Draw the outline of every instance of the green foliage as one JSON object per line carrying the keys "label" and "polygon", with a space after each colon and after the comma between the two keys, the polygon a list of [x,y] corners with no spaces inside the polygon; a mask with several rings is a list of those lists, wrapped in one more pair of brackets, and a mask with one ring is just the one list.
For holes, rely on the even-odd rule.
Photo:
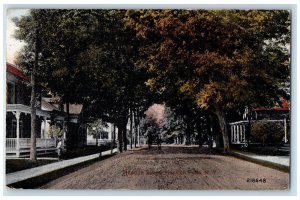
{"label": "green foliage", "polygon": [[62,130],[61,126],[59,126],[55,124],[53,125],[51,125],[49,131],[47,133],[48,137],[55,138],[62,137]]}
{"label": "green foliage", "polygon": [[156,120],[148,117],[146,117],[142,119],[140,124],[141,130],[141,135],[147,136],[152,135],[156,135],[160,133],[159,124],[158,125],[156,121],[154,121]]}
{"label": "green foliage", "polygon": [[108,124],[102,120],[100,119],[98,119],[93,122],[88,124],[88,133],[89,135],[93,135],[95,138],[99,138],[100,136],[104,131],[104,129],[108,127]]}
{"label": "green foliage", "polygon": [[[249,105],[253,106],[262,105],[272,105],[282,97],[287,95],[283,90],[282,85],[289,80],[289,54],[287,48],[290,36],[290,12],[282,10],[155,10],[140,10],[136,11],[128,11],[126,20],[128,26],[134,29],[138,38],[147,44],[146,48],[141,48],[141,52],[148,56],[147,69],[152,76],[146,83],[153,90],[167,98],[171,97],[177,100],[178,104],[182,104],[181,99],[190,99],[201,108],[209,110],[217,114],[224,138],[224,148],[229,148],[225,116],[228,109],[240,108]],[[185,98],[177,98],[183,96]]]}
{"label": "green foliage", "polygon": [[179,10],[142,10],[128,13],[128,25],[134,28],[141,39],[151,41],[153,48],[147,48],[145,52],[149,54],[148,70],[155,74],[153,78],[147,82],[149,86],[159,91],[169,90],[175,88],[186,95],[191,95],[200,107],[213,109],[217,103],[226,109],[239,104],[260,104],[273,103],[279,93],[279,85],[289,77],[289,59],[285,44],[289,43],[290,27],[289,11],[231,10],[221,10],[215,11],[197,10],[193,11]]}
{"label": "green foliage", "polygon": [[6,174],[15,172],[32,168],[38,167],[44,165],[46,165],[52,163],[57,162],[57,160],[53,160],[41,159],[34,161],[27,159],[7,159],[5,163],[6,167]]}
{"label": "green foliage", "polygon": [[176,113],[169,107],[167,107],[165,108],[164,117],[162,121],[159,125],[160,125],[160,129],[162,133],[162,136],[166,138],[170,137],[174,135],[177,135],[181,133],[184,133],[186,129],[186,125],[182,117],[179,116],[181,115],[176,115]]}
{"label": "green foliage", "polygon": [[284,135],[284,127],[283,122],[279,122],[261,121],[256,121],[251,124],[251,138],[255,141],[259,142],[264,145],[265,144],[270,143],[275,144],[279,144],[282,142]]}
{"label": "green foliage", "polygon": [[283,85],[289,81],[290,60],[288,46],[290,42],[290,12],[283,10],[93,10],[83,9],[57,10],[42,9],[31,11],[29,15],[15,21],[18,28],[16,38],[24,40],[27,44],[18,59],[18,63],[30,72],[33,63],[34,41],[38,35],[39,65],[38,74],[40,85],[50,90],[65,102],[70,103],[82,103],[89,106],[86,111],[87,115],[94,118],[105,117],[110,121],[126,127],[129,109],[137,110],[139,116],[155,101],[164,102],[173,109],[176,114],[181,116],[187,125],[187,136],[193,131],[193,126],[203,109],[207,109],[217,114],[222,132],[226,136],[226,111],[250,105],[254,106],[261,105],[265,106],[272,105],[282,97],[288,97],[289,92],[283,90]]}

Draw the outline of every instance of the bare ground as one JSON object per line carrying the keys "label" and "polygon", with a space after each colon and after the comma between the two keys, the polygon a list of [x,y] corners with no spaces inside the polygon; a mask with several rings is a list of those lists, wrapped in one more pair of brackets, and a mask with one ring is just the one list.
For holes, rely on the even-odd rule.
{"label": "bare ground", "polygon": [[[155,146],[150,150],[145,148],[136,150],[131,150],[117,155],[102,161],[97,162],[79,170],[48,183],[40,188],[47,189],[137,189],[188,190],[201,190],[228,189],[233,190],[237,189],[248,190],[284,190],[289,188],[289,174],[273,169],[232,157],[209,153],[208,149],[195,147],[173,146],[162,146],[162,150],[158,151]],[[258,180],[252,182],[253,178]]]}

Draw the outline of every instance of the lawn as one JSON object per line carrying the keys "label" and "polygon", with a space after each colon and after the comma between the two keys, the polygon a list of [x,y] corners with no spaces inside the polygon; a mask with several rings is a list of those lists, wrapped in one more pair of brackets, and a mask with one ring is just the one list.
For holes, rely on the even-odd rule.
{"label": "lawn", "polygon": [[103,145],[96,147],[98,146],[86,146],[78,148],[71,149],[68,151],[62,154],[61,159],[65,160],[79,157],[84,156],[85,156],[98,153],[105,151],[110,150],[111,147],[110,144],[106,144],[108,145]]}
{"label": "lawn", "polygon": [[[10,173],[18,171],[36,167],[48,164],[55,162],[57,162],[57,160],[49,159],[39,159],[36,161],[32,161],[27,158],[23,158],[25,159],[7,159],[6,162],[6,173]],[[99,147],[93,146],[86,146],[78,148],[71,149],[66,152],[62,154],[61,158],[62,160],[66,160],[84,156],[90,155],[109,150],[110,148],[110,144],[108,145],[103,145]],[[55,153],[51,153],[53,154],[43,155],[43,157],[56,158],[57,158],[57,154]]]}
{"label": "lawn", "polygon": [[48,164],[55,162],[57,162],[57,160],[42,160],[32,161],[26,158],[27,159],[23,158],[25,159],[7,159],[6,162],[6,173],[10,173],[18,171],[23,170],[40,166]]}

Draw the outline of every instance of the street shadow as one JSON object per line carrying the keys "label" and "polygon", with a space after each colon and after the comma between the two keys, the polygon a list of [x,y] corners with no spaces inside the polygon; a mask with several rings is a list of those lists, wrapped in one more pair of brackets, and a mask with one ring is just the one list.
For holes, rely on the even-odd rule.
{"label": "street shadow", "polygon": [[[176,153],[174,156],[170,157],[157,157],[152,160],[172,160],[172,161],[176,160],[180,161],[181,160],[208,160],[212,159],[216,160],[218,158],[206,157],[200,157],[202,156],[198,157],[200,156],[194,157],[188,157],[180,156],[176,156]],[[142,158],[135,158],[138,160],[143,160],[143,161],[145,160],[146,161],[150,159],[145,157],[140,157]]]}
{"label": "street shadow", "polygon": [[158,149],[156,145],[155,147],[154,144],[150,149],[146,148],[144,148],[140,150],[135,152],[135,154],[147,155],[166,154],[194,154],[217,155],[221,155],[221,153],[213,149],[208,149],[210,148],[203,147],[177,146],[161,146],[161,149]]}

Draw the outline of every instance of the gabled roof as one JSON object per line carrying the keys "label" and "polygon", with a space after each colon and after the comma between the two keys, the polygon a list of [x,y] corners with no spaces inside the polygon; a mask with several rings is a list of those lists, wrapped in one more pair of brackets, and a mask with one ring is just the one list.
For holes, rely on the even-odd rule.
{"label": "gabled roof", "polygon": [[23,80],[28,81],[30,80],[29,77],[28,77],[19,69],[14,65],[9,63],[6,63],[6,70],[7,72],[12,74],[17,77]]}
{"label": "gabled roof", "polygon": [[[82,112],[83,105],[79,104],[69,104],[69,113],[72,114],[78,115],[79,114]],[[66,104],[64,104],[64,112],[67,112],[66,108]]]}
{"label": "gabled roof", "polygon": [[[60,105],[59,102],[59,98],[43,98],[42,103],[42,107],[43,107],[49,111],[58,110],[56,111],[61,111]],[[81,104],[69,104],[69,113],[74,115],[78,115],[81,114],[83,107],[83,105]],[[64,104],[64,110],[62,112],[66,113],[67,112],[66,108],[66,104]]]}
{"label": "gabled roof", "polygon": [[42,110],[48,111],[52,111],[57,110],[58,112],[59,109],[55,106],[50,103],[46,102],[48,101],[42,100],[41,103]]}
{"label": "gabled roof", "polygon": [[281,106],[269,107],[258,107],[253,110],[258,111],[265,111],[270,110],[285,111],[289,111],[290,109],[290,105],[288,101],[286,100],[282,100],[281,102]]}

